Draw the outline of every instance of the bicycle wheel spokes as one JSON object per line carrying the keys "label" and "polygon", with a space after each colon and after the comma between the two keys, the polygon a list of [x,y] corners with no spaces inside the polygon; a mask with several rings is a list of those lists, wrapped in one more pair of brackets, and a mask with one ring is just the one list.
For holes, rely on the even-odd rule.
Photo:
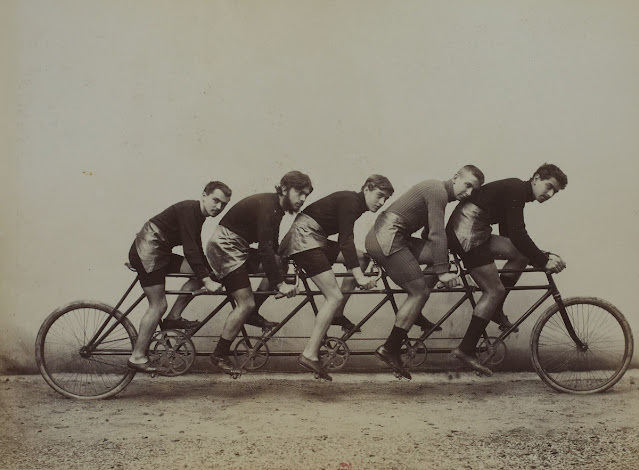
{"label": "bicycle wheel spokes", "polygon": [[605,390],[615,384],[621,377],[627,368],[632,354],[632,336],[626,320],[618,310],[606,302],[596,298],[577,298],[565,300],[565,306],[568,320],[581,344],[574,341],[557,305],[553,306],[544,313],[535,326],[531,343],[534,365],[541,378],[549,385],[557,390],[576,393],[591,393]]}
{"label": "bicycle wheel spokes", "polygon": [[[111,313],[111,307],[99,303],[87,302],[75,302],[53,312],[45,321],[40,329],[36,343],[36,358],[41,373],[48,384],[58,392],[68,397],[79,398],[103,398],[116,394],[128,384],[134,375],[134,371],[128,369],[127,364],[136,336],[135,328],[131,324],[120,312]],[[110,322],[106,330],[116,322],[116,318],[120,318],[121,322],[104,339],[101,343],[92,347],[87,343],[106,322]]]}
{"label": "bicycle wheel spokes", "polygon": [[256,337],[244,337],[235,345],[234,353],[237,360],[238,366],[239,369],[256,370],[264,366],[268,360],[270,354],[267,343],[260,338]]}

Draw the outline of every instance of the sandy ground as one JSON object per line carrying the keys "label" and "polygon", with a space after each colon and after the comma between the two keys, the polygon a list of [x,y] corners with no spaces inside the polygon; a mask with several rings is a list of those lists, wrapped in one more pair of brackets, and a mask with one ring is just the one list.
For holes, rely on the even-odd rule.
{"label": "sandy ground", "polygon": [[136,376],[127,389],[115,398],[99,401],[80,401],[63,398],[51,390],[39,376],[0,376],[0,400],[3,428],[0,438],[0,468],[77,469],[217,468],[224,469],[543,469],[639,469],[639,370],[633,369],[608,393],[585,396],[562,394],[550,390],[532,373],[499,373],[491,378],[479,378],[469,373],[451,375],[444,373],[419,374],[410,382],[397,380],[390,374],[334,374],[334,383],[320,383],[307,374],[251,373],[236,380],[217,374],[194,374],[173,378]]}

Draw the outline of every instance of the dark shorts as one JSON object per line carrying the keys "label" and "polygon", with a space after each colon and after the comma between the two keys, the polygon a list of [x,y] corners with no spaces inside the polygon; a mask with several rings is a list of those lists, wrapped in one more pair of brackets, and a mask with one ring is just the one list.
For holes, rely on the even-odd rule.
{"label": "dark shorts", "polygon": [[185,258],[175,253],[171,254],[171,258],[168,265],[148,273],[145,270],[138,254],[134,242],[129,250],[129,261],[138,273],[140,285],[143,287],[148,287],[158,285],[165,285],[165,279],[167,274],[172,273],[179,273],[184,259]]}
{"label": "dark shorts", "polygon": [[[249,274],[263,273],[260,257],[256,249],[249,248],[247,259],[244,263],[219,281],[223,284],[227,292],[230,293],[245,288],[250,288],[251,286]],[[280,265],[280,268],[283,272],[283,268]],[[275,285],[270,287],[274,289]]]}
{"label": "dark shorts", "polygon": [[296,264],[300,268],[305,272],[308,277],[312,277],[321,273],[332,270],[332,266],[336,261],[339,254],[339,248],[338,243],[332,240],[328,240],[328,244],[326,247],[316,248],[293,254],[290,257]]}
{"label": "dark shorts", "polygon": [[247,267],[247,263],[246,262],[230,273],[221,280],[221,282],[229,293],[245,288],[249,288],[251,287],[249,275],[250,273]]}
{"label": "dark shorts", "polygon": [[495,262],[495,259],[492,254],[490,248],[490,237],[488,240],[466,252],[463,249],[454,232],[447,228],[447,234],[448,246],[451,251],[459,256],[463,263],[466,269],[470,269],[490,264]]}
{"label": "dark shorts", "polygon": [[394,253],[388,256],[384,254],[373,229],[371,229],[366,238],[366,249],[368,254],[385,270],[387,275],[397,284],[401,286],[409,282],[425,276],[418,260],[419,256],[425,245],[426,241],[414,237],[410,237],[406,245]]}

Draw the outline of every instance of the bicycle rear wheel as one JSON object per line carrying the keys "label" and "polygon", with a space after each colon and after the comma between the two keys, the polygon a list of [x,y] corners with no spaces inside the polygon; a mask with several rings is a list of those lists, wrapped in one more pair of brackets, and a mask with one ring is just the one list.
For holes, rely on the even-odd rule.
{"label": "bicycle rear wheel", "polygon": [[629,366],[633,350],[633,337],[628,323],[624,317],[612,304],[594,297],[577,297],[564,300],[568,320],[583,346],[576,344],[571,337],[557,304],[551,306],[540,317],[534,327],[531,338],[531,345],[533,365],[541,378],[546,384],[558,391],[581,394],[595,393],[609,389],[619,381]]}
{"label": "bicycle rear wheel", "polygon": [[[57,309],[46,318],[37,335],[35,349],[38,368],[45,381],[57,392],[69,398],[86,399],[100,399],[109,397],[118,393],[128,385],[136,373],[127,367],[127,362],[138,334],[131,322],[118,311],[102,303],[78,300]],[[92,350],[86,345],[106,322],[108,326],[101,332],[100,337],[115,323],[115,319],[120,319],[120,323]]]}

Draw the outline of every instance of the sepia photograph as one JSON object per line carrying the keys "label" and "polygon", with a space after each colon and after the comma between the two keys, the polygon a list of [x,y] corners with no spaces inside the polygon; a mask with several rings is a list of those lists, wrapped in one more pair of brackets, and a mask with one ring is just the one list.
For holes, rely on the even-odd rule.
{"label": "sepia photograph", "polygon": [[639,287],[639,182],[639,4],[630,0],[343,0],[4,0],[0,2],[0,240],[2,265],[0,280],[0,470],[116,469],[535,470],[633,470],[639,468],[639,313],[633,291]]}

